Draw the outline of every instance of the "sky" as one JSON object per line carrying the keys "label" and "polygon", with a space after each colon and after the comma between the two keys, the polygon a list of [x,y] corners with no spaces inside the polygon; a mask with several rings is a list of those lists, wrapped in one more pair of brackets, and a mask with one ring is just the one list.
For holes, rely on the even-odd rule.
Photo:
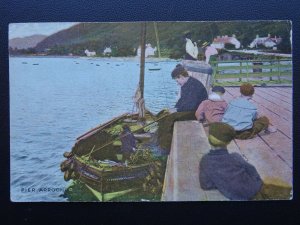
{"label": "sky", "polygon": [[9,24],[9,39],[20,37],[20,38],[29,36],[37,34],[48,35],[54,34],[55,33],[61,30],[66,29],[78,23],[74,22],[44,22],[42,23],[13,23]]}

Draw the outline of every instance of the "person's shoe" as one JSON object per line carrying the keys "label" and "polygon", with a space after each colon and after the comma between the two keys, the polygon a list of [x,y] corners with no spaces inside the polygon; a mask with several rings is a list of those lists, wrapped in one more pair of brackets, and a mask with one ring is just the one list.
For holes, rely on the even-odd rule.
{"label": "person's shoe", "polygon": [[267,129],[266,128],[265,133],[273,133],[277,131],[277,128],[275,126],[271,125],[269,125]]}

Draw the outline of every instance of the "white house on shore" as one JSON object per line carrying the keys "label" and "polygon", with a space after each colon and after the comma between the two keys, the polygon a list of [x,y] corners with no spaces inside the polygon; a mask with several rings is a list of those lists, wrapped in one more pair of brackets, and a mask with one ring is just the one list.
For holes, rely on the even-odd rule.
{"label": "white house on shore", "polygon": [[95,51],[91,51],[91,53],[87,48],[84,53],[87,54],[85,55],[89,57],[96,56],[96,52]]}
{"label": "white house on shore", "polygon": [[256,47],[257,49],[258,45],[262,45],[268,48],[273,48],[277,45],[281,43],[282,39],[281,37],[276,37],[276,35],[273,39],[269,33],[267,37],[259,37],[259,35],[257,35],[255,39],[250,43],[249,47],[252,48]]}
{"label": "white house on shore", "polygon": [[[156,51],[157,51],[157,48],[156,47],[152,48],[151,44],[149,43],[144,47],[146,47],[145,52],[145,57],[154,56]],[[137,50],[137,56],[140,57],[141,55],[141,48],[139,45],[139,48]]]}
{"label": "white house on shore", "polygon": [[104,57],[106,55],[111,55],[112,52],[111,47],[106,47],[103,52]]}
{"label": "white house on shore", "polygon": [[228,35],[222,36],[218,36],[215,38],[214,39],[212,44],[210,45],[217,49],[223,49],[225,46],[225,44],[230,44],[234,45],[236,49],[240,48],[241,44],[236,38],[236,37],[233,33],[232,37],[226,36]]}

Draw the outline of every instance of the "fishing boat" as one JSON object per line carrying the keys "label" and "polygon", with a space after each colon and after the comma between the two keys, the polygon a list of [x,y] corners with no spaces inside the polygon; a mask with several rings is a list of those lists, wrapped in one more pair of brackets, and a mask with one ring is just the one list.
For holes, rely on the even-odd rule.
{"label": "fishing boat", "polygon": [[[145,47],[143,47],[141,52],[140,65],[140,79],[138,88],[135,96],[138,113],[126,113],[115,118],[90,130],[77,138],[72,150],[64,153],[65,160],[61,163],[60,167],[66,181],[72,180],[81,182],[101,201],[106,201],[118,196],[140,188],[145,184],[145,178],[151,174],[155,168],[159,169],[161,163],[154,159],[150,151],[144,147],[144,144],[149,142],[155,131],[156,124],[162,117],[159,118],[146,109],[144,103],[144,81],[145,59]],[[138,141],[138,148],[128,161],[122,160],[122,155],[119,150],[121,145],[120,138],[120,134],[125,123],[128,126]],[[141,29],[141,46],[145,46],[146,27],[146,23],[143,23]],[[161,188],[162,186],[163,174],[160,174],[159,181]]]}
{"label": "fishing boat", "polygon": [[[115,118],[92,129],[78,137],[70,152],[64,152],[65,159],[60,165],[65,181],[73,180],[83,183],[99,201],[107,201],[119,196],[142,188],[145,190],[150,187],[152,193],[159,193],[163,185],[164,173],[164,162],[157,160],[146,146],[155,143],[155,136],[159,121],[168,115],[168,113],[161,112],[155,115],[145,108],[144,99],[144,82],[145,60],[145,49],[146,23],[141,24],[141,46],[145,46],[141,48],[140,69],[140,76],[139,85],[135,94],[135,101],[138,113],[125,113]],[[129,160],[123,161],[119,150],[121,146],[120,134],[124,125],[128,126],[138,141],[138,149],[131,155]],[[198,62],[190,62],[187,60],[182,62],[189,71],[190,75],[197,78],[201,78],[207,88],[210,84],[209,80],[211,72],[208,66]]]}
{"label": "fishing boat", "polygon": [[121,161],[119,157],[123,157],[119,154],[120,142],[117,135],[121,132],[121,127],[126,123],[134,133],[139,141],[139,146],[143,146],[143,143],[148,142],[154,131],[150,131],[156,121],[156,117],[147,111],[145,117],[144,126],[137,123],[138,119],[138,114],[124,114],[115,118],[108,122],[100,125],[77,138],[76,142],[71,151],[64,154],[67,159],[61,164],[61,169],[64,173],[64,179],[67,181],[71,179],[80,181],[86,185],[101,201],[109,200],[116,196],[130,192],[142,187],[144,179],[155,166],[156,161],[150,158],[149,151],[141,150],[143,152],[138,162],[134,162],[127,164]]}

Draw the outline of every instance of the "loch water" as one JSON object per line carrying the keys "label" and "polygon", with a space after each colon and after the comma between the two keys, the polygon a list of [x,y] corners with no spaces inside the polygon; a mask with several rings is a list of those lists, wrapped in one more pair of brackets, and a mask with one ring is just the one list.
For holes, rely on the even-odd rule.
{"label": "loch water", "polygon": [[[126,112],[135,112],[133,97],[139,81],[140,63],[138,58],[91,58],[59,57],[9,57],[9,85],[10,93],[9,97],[10,111],[10,186],[11,200],[17,202],[56,202],[67,201],[63,194],[68,184],[63,178],[63,174],[60,170],[60,164],[64,159],[62,154],[66,151],[70,151],[77,137],[94,127]],[[148,59],[145,65],[145,105],[151,112],[156,113],[162,109],[174,106],[179,88],[170,75],[178,61],[172,60],[166,60]]]}

